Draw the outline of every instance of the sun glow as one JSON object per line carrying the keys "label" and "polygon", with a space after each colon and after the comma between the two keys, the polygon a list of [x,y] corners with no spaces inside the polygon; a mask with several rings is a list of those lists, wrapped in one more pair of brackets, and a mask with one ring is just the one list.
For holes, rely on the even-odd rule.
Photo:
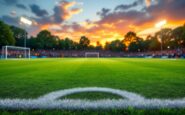
{"label": "sun glow", "polygon": [[155,24],[156,29],[157,28],[160,28],[166,24],[168,22],[165,20],[163,20]]}

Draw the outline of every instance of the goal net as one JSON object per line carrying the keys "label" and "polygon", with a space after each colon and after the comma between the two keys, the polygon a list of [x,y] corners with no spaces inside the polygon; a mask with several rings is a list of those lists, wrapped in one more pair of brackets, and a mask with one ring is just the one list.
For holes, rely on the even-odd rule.
{"label": "goal net", "polygon": [[91,57],[95,57],[99,58],[100,56],[99,52],[86,52],[85,55],[86,58]]}
{"label": "goal net", "polygon": [[3,46],[2,49],[1,57],[4,59],[26,59],[26,58],[30,59],[30,48],[23,47],[9,46]]}

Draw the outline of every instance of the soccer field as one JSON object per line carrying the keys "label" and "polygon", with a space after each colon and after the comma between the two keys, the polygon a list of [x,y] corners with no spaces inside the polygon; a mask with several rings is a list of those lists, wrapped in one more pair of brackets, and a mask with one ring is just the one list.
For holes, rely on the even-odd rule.
{"label": "soccer field", "polygon": [[[0,60],[0,99],[9,98],[36,98],[45,94],[55,91],[65,89],[75,88],[80,87],[104,87],[118,89],[136,93],[143,96],[147,98],[174,99],[181,98],[185,97],[185,60],[176,60],[154,59],[137,59],[115,58],[102,58],[98,59],[94,58],[66,58],[62,59],[44,59],[22,60]],[[80,94],[67,97],[68,98],[86,98],[84,99],[92,98],[96,99],[103,98],[104,95],[107,98],[111,97],[112,98],[120,98],[113,95],[108,94],[108,95],[97,93],[94,94],[90,93]]]}

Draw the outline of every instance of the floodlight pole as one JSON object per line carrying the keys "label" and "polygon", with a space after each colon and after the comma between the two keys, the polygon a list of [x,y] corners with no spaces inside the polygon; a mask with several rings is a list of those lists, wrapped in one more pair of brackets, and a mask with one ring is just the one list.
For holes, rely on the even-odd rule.
{"label": "floodlight pole", "polygon": [[[23,26],[25,25],[26,26],[26,25],[31,26],[32,25],[32,21],[24,17],[20,17],[20,22],[24,24]],[[27,37],[27,33],[25,30],[25,34],[24,37],[25,35],[24,40],[24,44],[25,50],[26,48],[26,43]],[[24,56],[26,59],[26,50],[24,52]],[[25,28],[23,27],[25,29],[26,31],[26,27]]]}

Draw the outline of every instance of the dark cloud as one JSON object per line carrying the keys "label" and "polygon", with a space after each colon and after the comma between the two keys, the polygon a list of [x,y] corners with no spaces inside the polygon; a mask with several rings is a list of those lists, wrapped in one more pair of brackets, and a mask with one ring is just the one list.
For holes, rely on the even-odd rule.
{"label": "dark cloud", "polygon": [[134,24],[138,24],[137,25],[145,23],[144,21],[143,23],[143,20],[147,21],[151,20],[151,17],[148,17],[147,13],[145,12],[133,10],[129,10],[131,11],[123,12],[112,12],[107,15],[103,17],[102,18],[98,23],[100,25],[106,23],[112,23],[119,22],[121,20]]}
{"label": "dark cloud", "polygon": [[99,12],[96,14],[102,17],[106,16],[106,14],[107,16],[110,11],[110,9],[104,8]]}
{"label": "dark cloud", "polygon": [[121,20],[127,21],[134,25],[139,26],[146,23],[151,22],[157,21],[157,20],[165,18],[170,20],[172,19],[176,21],[179,20],[184,20],[185,18],[184,12],[185,10],[185,0],[154,0],[152,1],[156,3],[151,3],[151,5],[143,8],[143,10],[130,10],[126,11],[124,10],[138,5],[144,3],[143,1],[139,0],[129,5],[120,5],[116,7],[114,11],[106,13],[108,12],[105,11],[99,14],[107,14],[105,15],[101,15],[101,20],[99,21],[100,25],[102,23],[111,23]]}
{"label": "dark cloud", "polygon": [[22,9],[27,10],[27,7],[25,5],[21,4],[16,4],[16,7]]}
{"label": "dark cloud", "polygon": [[54,13],[53,18],[56,23],[60,23],[64,21],[64,20],[68,20],[69,19],[74,15],[79,13],[83,10],[80,8],[70,8],[73,7],[77,4],[75,1],[71,2],[65,1],[61,1],[59,5],[58,3],[58,5],[54,7]]}
{"label": "dark cloud", "polygon": [[[140,31],[140,28],[147,28],[149,27],[158,21],[162,19],[166,19],[170,22],[169,23],[172,21],[178,22],[179,21],[184,21],[185,17],[185,15],[183,15],[185,10],[185,0],[154,0],[150,1],[155,3],[150,3],[150,5],[146,5],[142,4],[145,3],[144,1],[138,0],[140,2],[137,6],[140,4],[141,10],[135,9],[136,8],[130,9],[128,10],[126,7],[118,10],[110,10],[105,8],[101,10],[98,14],[101,18],[99,21],[94,22],[95,25],[99,25],[97,26],[95,26],[89,29],[85,29],[85,32],[88,32],[93,34],[93,35],[100,32],[100,33],[102,36],[105,32],[106,34],[105,35],[112,32],[115,33],[119,33],[120,35],[124,35],[126,31],[127,32],[132,30],[133,31]],[[136,6],[136,3],[133,3],[132,6]],[[78,32],[78,28],[77,30],[74,29],[75,32]],[[120,5],[115,8],[115,9],[119,7],[122,5]],[[112,37],[113,35],[109,36],[108,37]],[[105,37],[106,39],[106,36],[104,36]]]}
{"label": "dark cloud", "polygon": [[143,2],[143,0],[138,0],[134,2],[133,3],[128,5],[122,4],[117,6],[114,10],[117,10],[115,11],[120,10],[127,10],[131,8],[136,7],[142,4]]}
{"label": "dark cloud", "polygon": [[53,21],[56,23],[60,23],[64,21],[64,18],[61,16],[64,15],[64,10],[61,10],[60,6],[55,6],[54,10]]}
{"label": "dark cloud", "polygon": [[146,8],[145,7],[146,13],[147,11],[149,15],[150,13],[150,16],[157,18],[158,17],[162,17],[171,19],[176,20],[181,20],[185,19],[185,14],[184,16],[185,10],[185,0],[157,0],[157,4],[154,4]]}
{"label": "dark cloud", "polygon": [[54,12],[54,14],[50,16],[43,17],[39,18],[34,18],[40,25],[45,24],[49,24],[53,23],[54,24],[59,24],[63,22],[64,20],[62,16],[61,15],[65,14],[63,12],[65,11],[61,10],[60,6],[55,6],[53,10]]}
{"label": "dark cloud", "polygon": [[68,20],[69,19],[75,14],[77,14],[81,12],[81,8],[75,8],[69,9],[74,6],[75,6],[76,2],[61,1],[59,4],[54,7],[53,11],[54,13],[52,15],[39,18],[35,18],[36,21],[40,24],[61,24],[64,20]]}
{"label": "dark cloud", "polygon": [[35,4],[31,4],[33,5],[30,5],[31,10],[35,15],[39,17],[43,17],[48,15],[48,12],[46,10],[42,9],[37,5]]}

